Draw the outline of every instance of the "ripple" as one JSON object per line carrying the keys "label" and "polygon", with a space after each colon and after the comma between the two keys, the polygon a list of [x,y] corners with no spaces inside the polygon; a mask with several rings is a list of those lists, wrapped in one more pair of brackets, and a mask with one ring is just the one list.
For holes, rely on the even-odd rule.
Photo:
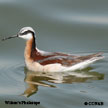
{"label": "ripple", "polygon": [[0,81],[1,89],[0,87],[1,91],[0,94],[6,94],[4,95],[8,94],[9,94],[9,95],[13,93],[13,94],[15,93],[16,95],[19,91],[20,93],[23,88],[24,90],[24,71],[22,66],[25,65],[21,63],[17,63],[10,61],[12,62],[6,61],[4,62],[0,62]]}

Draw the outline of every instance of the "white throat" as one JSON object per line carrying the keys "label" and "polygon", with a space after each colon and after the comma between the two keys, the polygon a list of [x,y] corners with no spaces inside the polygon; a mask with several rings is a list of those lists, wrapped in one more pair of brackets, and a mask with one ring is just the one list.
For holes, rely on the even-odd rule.
{"label": "white throat", "polygon": [[32,34],[30,33],[29,33],[25,35],[21,35],[21,37],[19,34],[19,37],[25,39],[25,40],[29,40],[33,38]]}

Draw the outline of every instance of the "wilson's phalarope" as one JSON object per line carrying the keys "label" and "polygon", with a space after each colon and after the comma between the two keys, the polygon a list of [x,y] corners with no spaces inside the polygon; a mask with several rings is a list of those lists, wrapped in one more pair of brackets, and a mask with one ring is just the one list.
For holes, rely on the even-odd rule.
{"label": "wilson's phalarope", "polygon": [[18,34],[7,38],[1,39],[4,40],[10,39],[12,38],[19,37],[27,40],[24,54],[25,62],[27,68],[32,71],[45,72],[57,72],[72,71],[85,68],[86,67],[92,63],[103,58],[101,51],[100,53],[98,53],[94,54],[85,56],[76,56],[69,54],[62,53],[56,52],[47,52],[39,50],[36,46],[36,42],[35,41],[36,37],[35,30],[34,32],[33,28],[29,27],[25,27],[21,29]]}

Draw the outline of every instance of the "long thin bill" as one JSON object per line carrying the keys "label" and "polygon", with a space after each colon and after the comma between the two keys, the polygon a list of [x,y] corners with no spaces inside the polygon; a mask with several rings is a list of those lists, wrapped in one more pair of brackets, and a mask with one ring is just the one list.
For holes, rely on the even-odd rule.
{"label": "long thin bill", "polygon": [[4,41],[8,39],[15,38],[19,36],[17,35],[13,35],[15,36],[5,37],[1,40]]}

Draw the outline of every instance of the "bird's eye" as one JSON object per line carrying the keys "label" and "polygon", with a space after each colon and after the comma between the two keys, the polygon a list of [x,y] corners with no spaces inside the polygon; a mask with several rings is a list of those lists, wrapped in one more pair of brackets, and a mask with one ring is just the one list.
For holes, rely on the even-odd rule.
{"label": "bird's eye", "polygon": [[29,31],[24,31],[26,32],[21,32],[18,34],[22,35],[25,35],[29,33]]}

